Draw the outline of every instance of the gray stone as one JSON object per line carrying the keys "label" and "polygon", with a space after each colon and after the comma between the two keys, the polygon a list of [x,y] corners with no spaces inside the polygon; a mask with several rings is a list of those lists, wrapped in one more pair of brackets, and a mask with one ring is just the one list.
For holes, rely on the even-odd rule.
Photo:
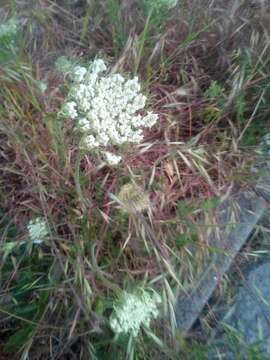
{"label": "gray stone", "polygon": [[241,192],[235,195],[231,194],[224,202],[220,204],[216,210],[216,226],[209,238],[208,244],[210,248],[219,250],[208,257],[205,258],[205,263],[201,272],[194,280],[190,291],[186,292],[181,291],[178,295],[175,309],[177,325],[182,336],[186,336],[196,321],[218,285],[223,276],[227,273],[236,256],[246,242],[257,223],[261,220],[267,209],[270,201],[270,163],[268,161],[257,168],[259,179],[252,192]]}
{"label": "gray stone", "polygon": [[209,241],[209,246],[219,250],[212,255],[211,258],[207,258],[202,274],[195,280],[191,292],[187,293],[181,292],[178,297],[176,307],[176,318],[179,331],[185,336],[194,324],[216,288],[220,280],[229,269],[239,251],[245,243],[254,227],[258,222],[264,213],[267,206],[265,201],[261,197],[251,193],[242,193],[233,199],[231,198],[220,206],[217,210],[219,214],[218,225],[218,231],[214,231]]}
{"label": "gray stone", "polygon": [[233,312],[227,322],[236,329],[241,332],[246,343],[249,344],[262,341],[264,350],[270,355],[270,261],[256,268],[250,272],[246,281],[238,293]]}

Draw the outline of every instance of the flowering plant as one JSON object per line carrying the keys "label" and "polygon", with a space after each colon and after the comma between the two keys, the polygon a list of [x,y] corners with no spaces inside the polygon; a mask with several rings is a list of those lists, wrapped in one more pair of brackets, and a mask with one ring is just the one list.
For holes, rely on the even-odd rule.
{"label": "flowering plant", "polygon": [[141,326],[149,327],[151,320],[158,317],[159,313],[157,304],[161,303],[161,299],[159,295],[152,290],[152,295],[150,292],[140,288],[135,291],[136,292],[131,293],[123,291],[118,302],[114,306],[114,311],[110,319],[110,325],[113,331],[117,334],[130,334],[136,337],[140,330]]}
{"label": "flowering plant", "polygon": [[[76,120],[76,125],[84,135],[82,146],[88,149],[111,146],[119,146],[125,143],[140,143],[143,138],[143,128],[154,126],[159,116],[150,112],[143,116],[137,112],[145,108],[146,98],[141,92],[141,88],[137,77],[126,80],[121,74],[109,74],[101,75],[106,72],[107,68],[103,60],[97,58],[88,68],[78,65],[74,67],[71,76],[73,82],[66,101],[63,108],[64,115]],[[121,156],[105,152],[103,153],[108,163],[116,164],[121,160]]]}
{"label": "flowering plant", "polygon": [[29,234],[30,239],[34,244],[38,244],[42,243],[45,238],[47,237],[48,233],[48,228],[45,219],[41,218],[42,217],[37,217],[37,218],[30,220],[27,226],[27,227]]}

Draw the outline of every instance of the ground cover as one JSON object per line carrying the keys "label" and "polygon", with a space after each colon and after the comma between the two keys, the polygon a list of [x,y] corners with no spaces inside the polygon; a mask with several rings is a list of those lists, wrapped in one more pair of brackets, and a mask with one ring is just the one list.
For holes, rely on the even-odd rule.
{"label": "ground cover", "polygon": [[[23,359],[150,359],[161,354],[170,358],[205,358],[207,352],[200,343],[196,346],[181,338],[177,330],[174,307],[178,290],[189,290],[193,280],[201,270],[206,257],[214,251],[208,244],[208,234],[215,226],[214,211],[233,189],[252,189],[259,175],[250,172],[255,162],[265,162],[265,155],[256,153],[257,145],[268,131],[269,119],[269,33],[266,8],[246,2],[235,1],[233,6],[225,7],[217,1],[88,1],[21,0],[2,3],[0,10],[0,116],[1,284],[0,312],[2,352]],[[93,80],[98,93],[102,80],[104,87],[118,73],[124,79],[114,78],[118,85],[137,77],[141,96],[134,114],[125,107],[123,121],[127,119],[127,112],[137,117],[125,142],[107,132],[116,126],[103,108],[118,111],[115,106],[93,105],[90,116],[83,108],[82,100],[88,96],[86,107],[98,97],[89,95],[78,98],[78,83],[89,85],[94,73],[93,66],[99,58],[108,67]],[[138,124],[148,112],[158,115],[156,119],[142,129],[140,141],[129,141]],[[99,142],[99,146],[87,147],[88,131]],[[87,133],[80,123],[82,114],[86,115]],[[108,139],[97,135],[106,128]],[[83,69],[89,72],[89,79],[84,78]],[[67,111],[63,105],[72,102]],[[123,128],[118,132],[124,137]]]}

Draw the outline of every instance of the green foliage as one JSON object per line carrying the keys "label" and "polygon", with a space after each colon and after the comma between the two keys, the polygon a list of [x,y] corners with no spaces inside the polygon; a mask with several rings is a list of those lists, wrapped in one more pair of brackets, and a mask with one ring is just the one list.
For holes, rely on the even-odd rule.
{"label": "green foliage", "polygon": [[256,121],[250,125],[245,134],[242,141],[242,145],[245,146],[256,146],[261,140],[265,134],[269,131],[269,127],[268,120],[264,120],[266,121],[260,122],[260,123]]}
{"label": "green foliage", "polygon": [[220,197],[214,197],[201,201],[200,206],[199,204],[200,209],[207,211],[216,209],[218,205],[219,205],[221,200]]}
{"label": "green foliage", "polygon": [[127,35],[125,27],[125,20],[122,15],[122,11],[121,2],[120,0],[108,0],[107,5],[108,17],[111,24],[112,30],[112,34],[114,45],[116,51],[120,51],[122,49],[125,44],[127,39]]}
{"label": "green foliage", "polygon": [[18,20],[14,17],[13,17],[8,20],[0,25],[0,63],[4,64],[9,61],[13,60],[17,57],[19,49],[18,48],[19,32],[20,34]]}
{"label": "green foliage", "polygon": [[56,60],[55,65],[55,67],[58,72],[65,74],[69,73],[72,70],[74,66],[74,62],[65,56],[61,56]]}
{"label": "green foliage", "polygon": [[16,330],[10,335],[4,349],[7,352],[13,352],[22,349],[34,336],[39,327],[39,322],[43,319],[49,300],[49,293],[48,288],[54,285],[48,276],[53,259],[40,258],[36,249],[29,254],[25,247],[21,245],[21,248],[14,252],[6,259],[2,270],[3,280],[7,281],[10,273],[14,271],[14,266],[17,266],[16,280],[12,281],[12,291],[9,292],[9,296],[12,298],[12,302],[0,308],[0,313],[7,315],[13,323]]}
{"label": "green foliage", "polygon": [[261,58],[254,57],[252,53],[247,50],[243,50],[236,53],[233,59],[234,65],[238,70],[233,76],[232,80],[233,88],[232,87],[234,110],[237,122],[242,129],[241,140],[242,145],[247,146],[253,146],[259,143],[263,135],[267,133],[269,126],[269,118],[267,114],[267,100],[270,94],[269,78],[270,76],[270,62],[268,57],[265,52],[267,48],[263,48]]}
{"label": "green foliage", "polygon": [[151,19],[153,26],[157,29],[161,30],[161,27],[168,21],[169,17],[171,14],[170,12],[172,8],[176,7],[178,2],[177,0],[140,0],[140,4],[147,15],[151,14],[152,19]]}
{"label": "green foliage", "polygon": [[14,351],[17,351],[21,349],[32,337],[34,333],[34,327],[35,326],[27,324],[29,325],[24,325],[21,329],[17,331],[9,338],[4,347],[4,352],[7,353],[14,353]]}
{"label": "green foliage", "polygon": [[226,353],[230,353],[233,356],[238,360],[267,360],[268,357],[263,349],[263,342],[256,342],[252,344],[247,344],[244,340],[243,336],[240,332],[228,325],[224,325],[225,336],[221,343],[216,346],[217,349],[222,348],[222,345],[226,350],[225,355],[226,357]]}
{"label": "green foliage", "polygon": [[[13,222],[7,218],[2,216],[3,220],[0,225],[1,233],[5,235],[0,246],[0,252],[2,261],[1,266],[1,275],[2,287],[4,288],[6,283],[10,285],[9,296],[11,300],[8,304],[5,300],[5,292],[0,297],[0,317],[5,316],[12,321],[15,331],[11,333],[4,347],[4,351],[13,353],[23,348],[34,335],[39,325],[39,321],[43,317],[49,298],[49,292],[47,289],[53,285],[48,276],[52,262],[52,258],[48,257],[41,257],[38,248],[29,246],[28,241],[19,240],[19,231]],[[11,274],[17,274],[11,281]],[[5,214],[1,211],[2,215]]]}
{"label": "green foliage", "polygon": [[207,345],[201,344],[198,342],[194,341],[190,341],[182,339],[180,339],[179,344],[180,350],[178,355],[179,359],[192,360],[207,360],[209,355],[209,346]]}
{"label": "green foliage", "polygon": [[204,110],[203,115],[204,119],[206,122],[207,123],[216,122],[220,120],[222,113],[220,109],[216,107],[210,105]]}
{"label": "green foliage", "polygon": [[236,117],[239,122],[242,123],[246,120],[244,120],[244,116],[246,109],[246,103],[245,96],[243,92],[240,92],[236,98],[235,103],[235,107]]}
{"label": "green foliage", "polygon": [[224,106],[225,102],[225,90],[223,86],[216,81],[212,81],[209,87],[205,92],[205,93],[206,98],[212,99],[216,101],[218,106],[222,108]]}

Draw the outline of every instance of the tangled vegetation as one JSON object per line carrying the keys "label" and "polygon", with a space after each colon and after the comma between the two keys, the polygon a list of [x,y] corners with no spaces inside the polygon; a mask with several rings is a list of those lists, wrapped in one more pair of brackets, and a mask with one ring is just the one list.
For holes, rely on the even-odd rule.
{"label": "tangled vegetation", "polygon": [[[207,235],[216,222],[212,212],[234,186],[252,187],[255,178],[248,176],[257,145],[269,129],[269,79],[270,73],[268,12],[266,8],[257,7],[249,1],[231,1],[235,5],[225,7],[222,1],[82,0],[10,0],[1,3],[0,12],[0,250],[1,259],[0,326],[0,358],[25,359],[160,359],[165,356],[169,359],[207,359],[205,348],[182,339],[177,328],[174,307],[178,291],[189,289],[192,280],[201,270],[202,259],[213,250],[208,248]],[[99,71],[92,70],[99,64]]]}

